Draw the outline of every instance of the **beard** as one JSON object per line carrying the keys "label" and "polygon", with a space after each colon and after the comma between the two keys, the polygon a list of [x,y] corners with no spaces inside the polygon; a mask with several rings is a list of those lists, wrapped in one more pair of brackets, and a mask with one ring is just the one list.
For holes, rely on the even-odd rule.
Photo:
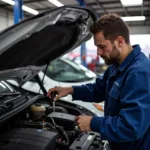
{"label": "beard", "polygon": [[109,58],[105,56],[101,56],[104,60],[107,65],[111,65],[112,64],[117,63],[120,57],[120,53],[118,49],[117,49],[115,45],[113,45],[112,52],[109,57]]}

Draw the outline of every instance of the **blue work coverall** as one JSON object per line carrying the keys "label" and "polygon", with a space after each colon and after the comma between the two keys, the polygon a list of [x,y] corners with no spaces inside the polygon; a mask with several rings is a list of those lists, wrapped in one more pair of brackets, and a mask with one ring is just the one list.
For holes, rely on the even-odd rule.
{"label": "blue work coverall", "polygon": [[97,132],[101,134],[102,140],[108,140],[110,144],[110,148],[113,150],[150,150],[150,60],[142,53],[139,45],[134,45],[133,50],[120,65],[114,64],[109,67],[104,74],[103,78],[97,78],[95,84],[90,84],[79,86],[73,86],[74,91],[73,94],[73,100],[81,100],[89,102],[100,102],[105,101],[105,106],[104,117],[98,117],[94,116],[92,119],[90,124],[91,130]]}

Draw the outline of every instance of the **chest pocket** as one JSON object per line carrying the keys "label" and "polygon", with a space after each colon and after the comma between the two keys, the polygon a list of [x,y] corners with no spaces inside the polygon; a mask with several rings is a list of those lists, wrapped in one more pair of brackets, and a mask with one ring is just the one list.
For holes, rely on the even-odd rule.
{"label": "chest pocket", "polygon": [[120,90],[119,86],[114,83],[114,84],[111,89],[109,93],[109,101],[108,99],[109,103],[108,101],[109,105],[109,109],[108,107],[109,111],[109,115],[113,116],[118,114],[120,110]]}
{"label": "chest pocket", "polygon": [[119,98],[120,94],[120,88],[118,86],[114,85],[113,86],[110,91],[109,94],[110,98],[111,96],[112,98],[117,100]]}

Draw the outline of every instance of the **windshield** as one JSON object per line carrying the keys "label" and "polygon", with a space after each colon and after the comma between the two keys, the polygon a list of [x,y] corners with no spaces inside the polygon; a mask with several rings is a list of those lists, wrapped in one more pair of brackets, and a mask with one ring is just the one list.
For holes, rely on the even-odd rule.
{"label": "windshield", "polygon": [[13,90],[9,87],[8,86],[5,82],[1,81],[0,82],[0,93],[13,93]]}
{"label": "windshield", "polygon": [[81,66],[74,63],[68,60],[66,61],[60,60],[62,59],[58,59],[54,61],[48,66],[46,74],[47,76],[54,80],[62,82],[77,82],[86,81],[91,79],[95,77],[95,75],[93,76],[92,72],[90,75],[90,71],[83,69]]}

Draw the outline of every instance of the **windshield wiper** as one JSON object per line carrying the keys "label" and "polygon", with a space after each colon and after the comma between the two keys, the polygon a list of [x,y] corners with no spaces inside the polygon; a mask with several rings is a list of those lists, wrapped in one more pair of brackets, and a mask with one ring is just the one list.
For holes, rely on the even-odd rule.
{"label": "windshield wiper", "polygon": [[[10,94],[7,93],[7,97],[9,95],[13,95],[11,94],[15,95],[19,95],[8,100],[4,102],[0,105],[0,116],[10,111],[14,106],[14,100],[15,102],[17,98],[18,99],[20,96],[20,92],[19,94],[17,91],[16,93],[8,93]],[[2,95],[5,96],[6,96],[6,95]]]}
{"label": "windshield wiper", "polygon": [[12,96],[21,95],[21,93],[20,92],[17,92],[13,93],[0,93],[0,98],[6,96]]}

